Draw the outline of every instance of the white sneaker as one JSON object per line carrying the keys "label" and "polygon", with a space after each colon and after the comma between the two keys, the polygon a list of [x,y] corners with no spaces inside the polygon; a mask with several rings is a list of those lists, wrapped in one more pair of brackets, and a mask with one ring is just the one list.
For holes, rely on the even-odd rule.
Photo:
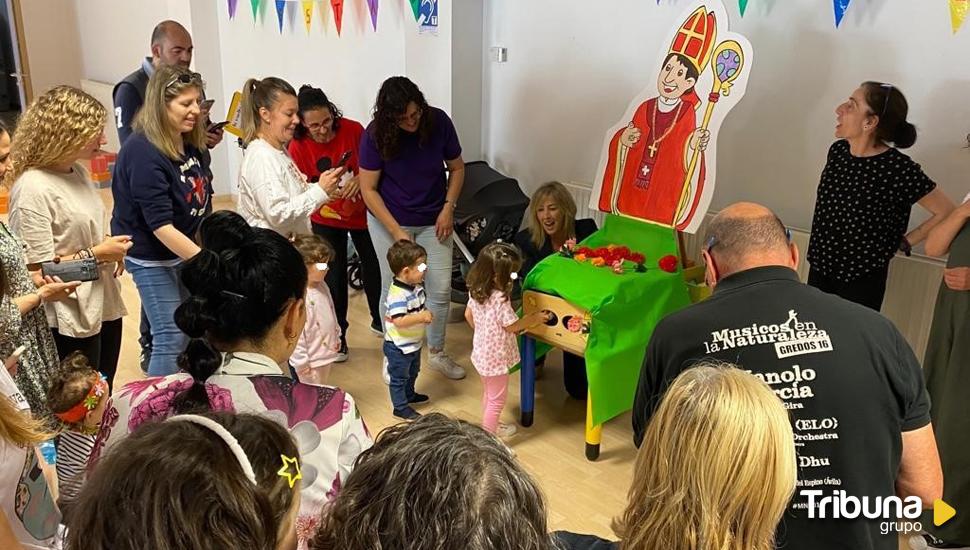
{"label": "white sneaker", "polygon": [[385,356],[382,361],[382,372],[383,380],[386,385],[390,385],[390,377],[388,367],[388,362]]}
{"label": "white sneaker", "polygon": [[495,435],[501,438],[506,438],[511,436],[515,434],[517,430],[516,426],[511,424],[499,423],[496,430]]}
{"label": "white sneaker", "polygon": [[432,370],[438,371],[449,379],[458,380],[463,379],[466,375],[465,369],[444,352],[440,351],[435,353],[429,353],[429,363],[428,367]]}

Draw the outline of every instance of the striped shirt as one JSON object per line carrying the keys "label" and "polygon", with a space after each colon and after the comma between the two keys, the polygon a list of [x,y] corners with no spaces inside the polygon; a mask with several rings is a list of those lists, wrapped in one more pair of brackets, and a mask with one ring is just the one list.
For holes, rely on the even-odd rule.
{"label": "striped shirt", "polygon": [[427,326],[423,323],[417,323],[405,328],[401,328],[394,325],[392,320],[408,315],[418,313],[426,309],[425,304],[426,300],[424,288],[419,285],[411,286],[395,278],[389,288],[385,304],[386,308],[385,321],[385,340],[391,342],[404,353],[411,353],[420,350]]}
{"label": "striped shirt", "polygon": [[64,504],[73,502],[78,496],[85,480],[86,468],[87,463],[94,446],[95,436],[72,431],[64,431],[59,435],[57,443],[57,456],[56,467],[59,491],[59,503]]}

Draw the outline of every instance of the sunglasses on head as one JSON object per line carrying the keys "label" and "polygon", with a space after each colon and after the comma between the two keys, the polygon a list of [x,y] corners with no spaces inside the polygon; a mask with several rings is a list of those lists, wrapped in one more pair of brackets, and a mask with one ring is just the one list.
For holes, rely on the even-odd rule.
{"label": "sunglasses on head", "polygon": [[889,84],[880,84],[880,87],[886,90],[886,93],[884,101],[884,105],[880,114],[880,118],[883,118],[886,112],[893,87],[893,85]]}
{"label": "sunglasses on head", "polygon": [[200,73],[193,72],[191,73],[181,73],[172,78],[166,85],[166,90],[177,83],[186,84],[196,84],[204,88],[204,82]]}

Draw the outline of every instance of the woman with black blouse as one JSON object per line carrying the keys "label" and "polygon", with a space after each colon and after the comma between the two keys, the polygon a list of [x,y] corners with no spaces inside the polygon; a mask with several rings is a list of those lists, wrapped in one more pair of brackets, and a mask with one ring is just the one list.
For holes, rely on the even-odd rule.
{"label": "woman with black blouse", "polygon": [[[955,205],[921,169],[920,165],[899,150],[913,145],[916,140],[916,128],[907,121],[908,105],[902,93],[889,83],[865,82],[837,109],[836,142],[830,147],[818,189],[807,258],[811,265],[808,284],[876,310],[880,310],[885,292],[889,263],[897,250],[909,255],[912,248],[924,240],[932,228],[945,218]],[[918,227],[907,233],[911,208],[916,202],[933,215]]]}

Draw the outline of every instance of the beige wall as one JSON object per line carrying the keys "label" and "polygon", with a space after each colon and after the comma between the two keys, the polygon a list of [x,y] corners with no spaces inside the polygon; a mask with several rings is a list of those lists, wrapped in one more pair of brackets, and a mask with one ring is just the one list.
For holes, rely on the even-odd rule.
{"label": "beige wall", "polygon": [[80,87],[81,69],[80,41],[76,3],[63,0],[19,0],[22,16],[27,58],[29,66],[29,73],[35,97],[59,83]]}

